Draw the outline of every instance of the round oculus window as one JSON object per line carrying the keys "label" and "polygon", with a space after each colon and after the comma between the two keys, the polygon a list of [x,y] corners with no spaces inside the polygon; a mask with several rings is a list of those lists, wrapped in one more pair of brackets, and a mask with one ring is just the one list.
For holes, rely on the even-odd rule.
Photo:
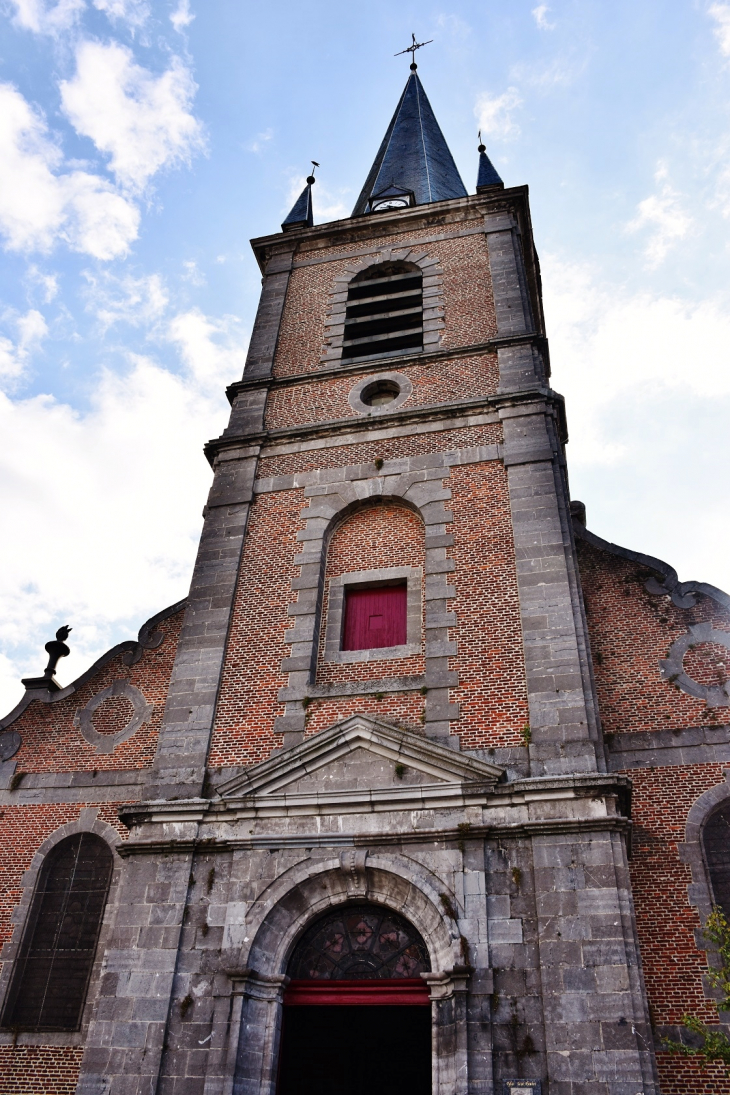
{"label": "round oculus window", "polygon": [[387,380],[373,382],[365,388],[360,396],[362,403],[368,406],[377,407],[386,405],[394,401],[399,395],[401,390],[398,384],[393,381]]}

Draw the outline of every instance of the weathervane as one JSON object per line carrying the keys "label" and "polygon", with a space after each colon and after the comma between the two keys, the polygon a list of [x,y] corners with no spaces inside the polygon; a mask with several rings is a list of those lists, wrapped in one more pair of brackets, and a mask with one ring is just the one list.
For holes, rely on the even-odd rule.
{"label": "weathervane", "polygon": [[306,180],[308,184],[312,185],[316,181],[314,175],[314,170],[321,165],[315,161],[309,161],[313,164],[313,168],[312,175],[308,176]]}
{"label": "weathervane", "polygon": [[412,34],[412,45],[394,55],[395,56],[399,56],[411,52],[412,60],[410,68],[415,71],[417,67],[415,60],[415,51],[420,48],[433,42],[433,39],[422,43],[417,43],[414,32]]}

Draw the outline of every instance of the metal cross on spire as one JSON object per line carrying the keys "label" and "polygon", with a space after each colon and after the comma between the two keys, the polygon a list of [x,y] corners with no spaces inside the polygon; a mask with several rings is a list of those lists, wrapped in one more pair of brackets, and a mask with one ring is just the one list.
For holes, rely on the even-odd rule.
{"label": "metal cross on spire", "polygon": [[422,43],[417,43],[414,32],[412,34],[412,45],[394,55],[395,56],[399,56],[410,52],[412,57],[411,68],[414,69],[417,67],[415,63],[415,51],[420,48],[433,42],[433,39]]}

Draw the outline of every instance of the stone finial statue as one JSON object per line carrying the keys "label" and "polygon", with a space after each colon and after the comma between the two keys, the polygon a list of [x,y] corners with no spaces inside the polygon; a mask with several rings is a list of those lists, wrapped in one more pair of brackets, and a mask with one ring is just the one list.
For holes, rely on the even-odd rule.
{"label": "stone finial statue", "polygon": [[58,691],[61,687],[55,679],[55,670],[60,659],[69,655],[70,650],[65,641],[72,629],[69,625],[64,625],[57,630],[55,639],[45,644],[45,649],[49,656],[49,660],[42,677],[24,678],[22,682],[28,690],[44,689],[50,691]]}

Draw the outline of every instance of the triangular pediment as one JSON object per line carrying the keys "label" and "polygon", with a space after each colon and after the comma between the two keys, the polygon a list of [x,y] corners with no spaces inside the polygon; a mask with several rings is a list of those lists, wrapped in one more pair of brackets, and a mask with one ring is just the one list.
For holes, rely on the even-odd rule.
{"label": "triangular pediment", "polygon": [[503,769],[438,744],[422,736],[365,715],[354,715],[255,766],[218,787],[218,793],[226,803],[263,808],[296,803],[304,810],[308,804],[355,807],[359,804],[379,802],[384,809],[391,802],[394,808],[403,808],[414,799],[438,799],[488,793],[501,775]]}

